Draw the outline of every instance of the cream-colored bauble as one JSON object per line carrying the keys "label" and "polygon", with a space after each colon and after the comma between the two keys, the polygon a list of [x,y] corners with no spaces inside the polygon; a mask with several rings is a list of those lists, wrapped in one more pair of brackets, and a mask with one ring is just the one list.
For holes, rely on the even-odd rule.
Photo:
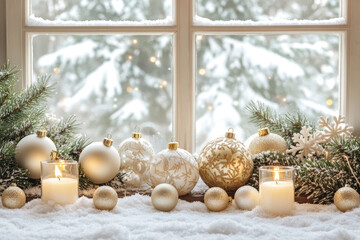
{"label": "cream-colored bauble", "polygon": [[47,133],[45,130],[40,130],[35,134],[29,135],[21,139],[17,145],[15,151],[15,158],[18,164],[23,168],[29,170],[29,177],[33,179],[40,179],[41,173],[41,166],[40,162],[44,160],[50,160],[50,153],[53,151],[58,151],[54,143],[50,138],[46,137]]}
{"label": "cream-colored bauble", "polygon": [[137,132],[132,133],[132,138],[128,138],[121,143],[119,147],[119,153],[121,160],[121,169],[124,170],[128,177],[124,181],[126,187],[135,188],[148,188],[146,183],[149,183],[149,176],[150,162],[154,154],[154,151],[151,144],[146,140],[141,137],[141,133]]}
{"label": "cream-colored bauble", "polygon": [[112,187],[108,186],[103,186],[96,189],[93,195],[93,202],[95,207],[100,210],[112,210],[116,205],[118,201],[118,196],[116,192]]}
{"label": "cream-colored bauble", "polygon": [[224,189],[217,187],[213,187],[209,189],[208,189],[205,194],[204,197],[204,202],[207,208],[211,211],[218,212],[223,210],[226,209],[231,202],[231,196],[230,198]]}
{"label": "cream-colored bauble", "polygon": [[155,186],[162,183],[168,183],[172,185],[177,189],[180,196],[190,193],[197,183],[199,178],[198,164],[194,158],[190,153],[185,150],[178,148],[178,142],[170,142],[167,149],[160,152],[154,156],[150,169],[150,178],[153,185]]}
{"label": "cream-colored bauble", "polygon": [[108,138],[104,138],[103,142],[96,142],[92,143],[83,150],[80,155],[79,160],[82,169],[86,177],[96,184],[102,184],[107,182],[113,179],[118,173],[120,169],[120,157],[117,150],[112,146],[112,140]]}
{"label": "cream-colored bauble", "polygon": [[259,130],[255,137],[251,136],[250,138],[253,138],[249,145],[248,150],[249,150],[251,154],[258,154],[267,151],[276,151],[280,153],[285,153],[287,149],[287,144],[283,137],[280,136],[276,134],[270,133],[269,129],[268,128],[264,128]]}
{"label": "cream-colored bauble", "polygon": [[200,153],[198,162],[200,175],[204,182],[210,187],[220,187],[227,191],[233,191],[246,184],[252,173],[253,169],[253,162],[251,154],[249,153],[241,142],[236,140],[233,131],[228,131],[224,137],[221,137],[207,143]]}
{"label": "cream-colored bauble", "polygon": [[178,192],[175,187],[171,185],[166,183],[163,183],[158,185],[152,190],[151,197],[152,204],[157,210],[164,211],[170,211],[175,208],[178,202],[178,196],[179,198]]}
{"label": "cream-colored bauble", "polygon": [[260,196],[258,190],[253,187],[247,185],[247,186],[240,187],[236,192],[234,198],[234,200],[238,208],[244,210],[249,210],[249,211],[255,208],[259,203]]}
{"label": "cream-colored bauble", "polygon": [[12,185],[3,191],[1,199],[2,199],[2,205],[7,208],[13,209],[20,208],[24,206],[26,202],[26,198],[25,194],[23,190],[16,186],[16,184],[10,184]]}
{"label": "cream-colored bauble", "polygon": [[341,211],[343,212],[351,210],[351,209],[359,207],[360,203],[360,196],[357,191],[350,187],[346,186],[337,190],[334,196],[334,203],[337,208]]}

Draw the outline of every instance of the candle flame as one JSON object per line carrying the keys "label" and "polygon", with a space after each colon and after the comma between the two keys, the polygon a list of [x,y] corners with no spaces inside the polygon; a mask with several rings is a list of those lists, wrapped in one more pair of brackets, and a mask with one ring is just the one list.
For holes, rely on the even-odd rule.
{"label": "candle flame", "polygon": [[60,179],[62,176],[61,172],[58,167],[59,166],[55,166],[55,176]]}
{"label": "candle flame", "polygon": [[278,167],[275,167],[274,171],[275,169],[275,175],[274,179],[275,181],[279,181],[279,171],[278,173],[279,169]]}

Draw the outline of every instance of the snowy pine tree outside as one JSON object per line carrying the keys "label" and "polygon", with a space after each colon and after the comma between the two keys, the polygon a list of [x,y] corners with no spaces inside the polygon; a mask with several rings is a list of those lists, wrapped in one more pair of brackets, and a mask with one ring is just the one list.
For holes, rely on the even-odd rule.
{"label": "snowy pine tree outside", "polygon": [[[52,80],[57,83],[57,92],[49,103],[49,110],[59,116],[73,114],[83,123],[82,132],[95,141],[100,140],[110,132],[117,143],[131,136],[133,130],[137,125],[141,127],[144,137],[150,140],[156,152],[164,148],[172,135],[172,102],[173,72],[172,52],[173,44],[171,35],[123,35],[119,34],[81,35],[76,34],[58,35],[39,34],[33,37],[34,79],[43,74],[52,74]],[[322,115],[328,116],[337,114],[339,97],[339,50],[340,36],[336,34],[320,33],[274,34],[255,33],[257,34],[196,35],[196,152],[208,141],[222,135],[230,127],[236,129],[238,139],[244,141],[257,130],[250,122],[245,107],[251,100],[260,101],[280,111],[302,111],[315,119]],[[210,0],[198,0],[196,4],[197,14],[196,23],[222,24],[221,21],[241,20],[249,24],[276,22],[294,20],[339,21],[339,0],[317,0],[297,1],[279,0],[274,1],[258,0],[251,1],[241,0],[224,1]],[[78,0],[74,1],[66,0],[55,1],[33,0],[32,9],[34,16],[29,19],[34,24],[41,24],[43,19],[61,21],[84,21],[89,20],[134,21],[159,20],[159,24],[171,24],[172,0],[152,0]]]}

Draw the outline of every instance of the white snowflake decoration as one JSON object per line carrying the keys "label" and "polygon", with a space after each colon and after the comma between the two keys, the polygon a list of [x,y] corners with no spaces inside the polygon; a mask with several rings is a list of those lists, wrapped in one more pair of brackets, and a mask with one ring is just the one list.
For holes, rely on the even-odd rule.
{"label": "white snowflake decoration", "polygon": [[345,121],[345,117],[341,115],[338,116],[340,117],[333,116],[333,118],[334,122],[330,123],[330,119],[328,118],[324,118],[322,115],[318,121],[319,127],[324,129],[320,132],[324,137],[324,142],[328,142],[330,140],[339,137],[337,136],[344,138],[349,138],[351,135],[353,131],[353,127],[349,127],[346,123]]}
{"label": "white snowflake decoration", "polygon": [[292,139],[296,145],[291,146],[287,151],[287,153],[291,153],[294,157],[296,155],[298,160],[300,161],[315,154],[322,154],[324,151],[323,147],[319,144],[323,141],[323,136],[321,132],[316,132],[315,134],[311,134],[311,128],[309,127],[302,127],[302,129],[299,133],[295,133]]}

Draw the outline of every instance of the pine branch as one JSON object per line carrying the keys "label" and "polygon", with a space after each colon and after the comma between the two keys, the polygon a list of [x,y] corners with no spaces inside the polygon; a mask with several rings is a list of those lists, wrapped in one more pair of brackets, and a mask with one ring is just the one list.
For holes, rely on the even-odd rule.
{"label": "pine branch", "polygon": [[11,67],[9,62],[2,67],[1,66],[0,73],[0,107],[5,104],[5,103],[9,96],[15,84],[15,79],[18,73],[18,71],[15,67]]}

